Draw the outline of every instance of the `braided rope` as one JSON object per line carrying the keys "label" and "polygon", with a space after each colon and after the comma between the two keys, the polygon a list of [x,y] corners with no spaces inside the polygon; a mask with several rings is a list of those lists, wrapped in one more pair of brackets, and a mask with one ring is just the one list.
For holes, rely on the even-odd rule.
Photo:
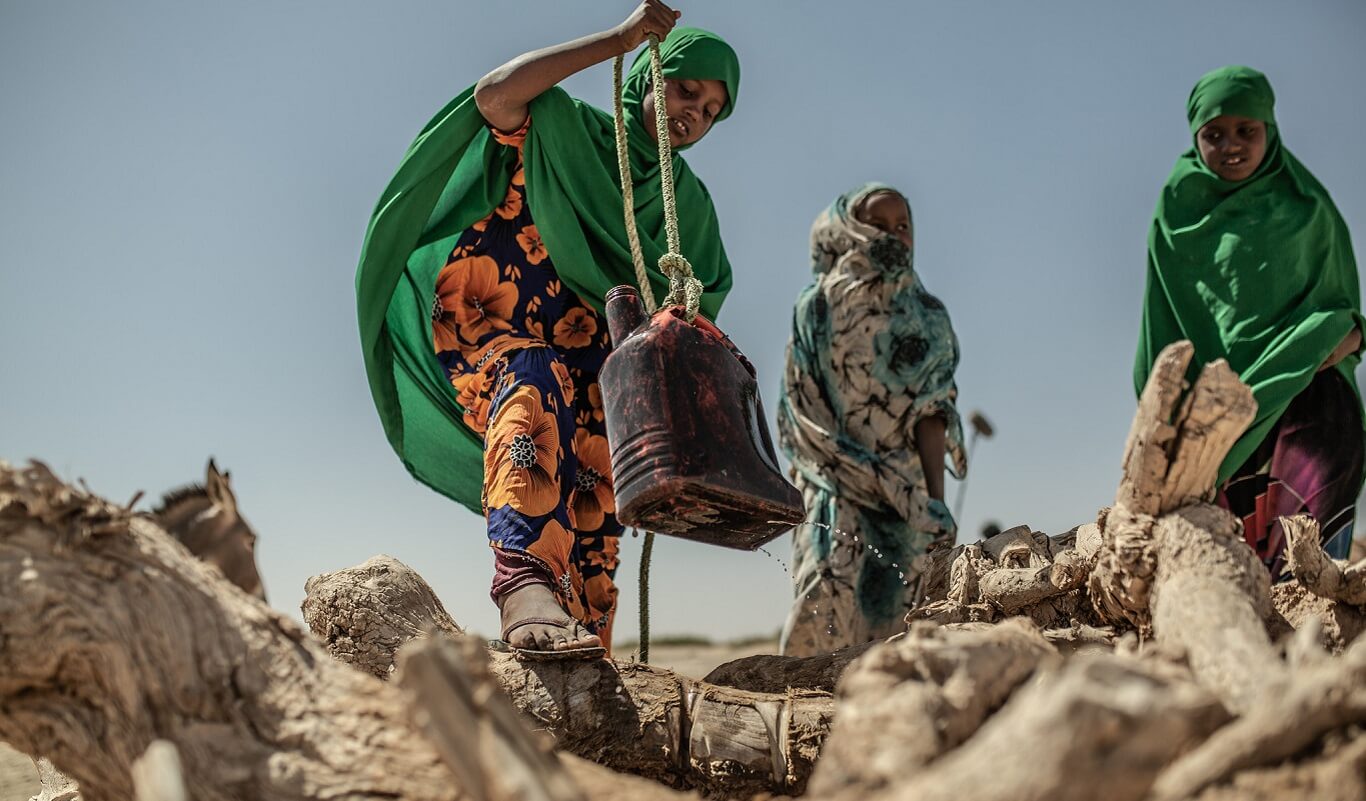
{"label": "braided rope", "polygon": [[624,221],[637,282],[647,313],[653,314],[657,307],[645,263],[635,218],[634,205],[633,179],[630,168],[626,129],[624,119],[622,93],[624,55],[618,55],[614,61],[613,87],[616,148],[623,200]]}
{"label": "braided rope", "polygon": [[[681,253],[674,179],[672,147],[669,140],[666,96],[658,38],[651,36],[649,42],[655,112],[655,129],[658,148],[667,251],[659,258],[658,267],[669,279],[669,290],[663,305],[681,305],[685,307],[688,319],[692,320],[698,312],[704,286],[695,278],[691,265]],[[656,305],[649,282],[634,214],[633,180],[630,171],[628,148],[628,135],[624,120],[622,94],[624,55],[614,59],[614,112],[618,165],[621,178],[625,224],[637,280],[647,312],[654,313]]]}
{"label": "braided rope", "polygon": [[[667,252],[658,261],[659,270],[669,278],[669,290],[663,304],[684,306],[690,322],[698,312],[704,286],[695,278],[690,264],[680,251],[672,151],[668,130],[667,105],[658,39],[652,35],[649,40],[655,113],[655,128],[658,147],[662,196],[664,207]],[[623,199],[624,222],[637,281],[646,312],[653,315],[657,307],[644,259],[635,217],[633,183],[629,162],[628,137],[623,111],[623,78],[624,54],[614,58],[613,80],[616,147]],[[654,534],[648,531],[644,533],[639,576],[639,660],[644,664],[649,662],[649,576]]]}

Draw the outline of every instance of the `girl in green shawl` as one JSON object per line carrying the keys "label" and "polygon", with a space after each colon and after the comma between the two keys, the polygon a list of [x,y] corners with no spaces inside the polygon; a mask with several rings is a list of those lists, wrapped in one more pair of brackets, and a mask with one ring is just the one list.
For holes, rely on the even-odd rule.
{"label": "girl in green shawl", "polygon": [[[559,656],[595,655],[610,647],[619,533],[598,377],[610,343],[601,312],[605,293],[616,284],[636,283],[625,230],[613,117],[569,96],[555,84],[584,68],[632,51],[652,35],[660,38],[670,140],[676,152],[695,143],[733,110],[739,87],[739,61],[724,40],[703,30],[674,27],[679,14],[658,0],[645,0],[624,23],[610,30],[520,56],[490,73],[440,111],[411,146],[371,220],[357,278],[362,343],[373,396],[390,442],[415,478],[484,515],[495,564],[492,596],[501,609],[503,638],[520,651]],[[656,264],[666,245],[648,54],[641,53],[624,79],[623,96],[636,217],[647,264]],[[732,282],[708,191],[677,154],[673,165],[684,252],[704,286],[702,312],[714,317]],[[650,273],[656,296],[668,285],[664,275]]]}
{"label": "girl in green shawl", "polygon": [[1333,555],[1344,558],[1350,545],[1356,495],[1361,487],[1364,445],[1362,411],[1354,377],[1362,342],[1362,319],[1356,266],[1347,229],[1326,190],[1283,144],[1274,115],[1274,94],[1264,74],[1246,67],[1230,66],[1202,76],[1189,97],[1186,111],[1195,145],[1180,157],[1160,196],[1149,239],[1147,284],[1135,371],[1135,389],[1141,392],[1158,352],[1173,341],[1190,339],[1195,349],[1191,378],[1203,363],[1223,358],[1252,389],[1259,408],[1254,422],[1232,448],[1220,471],[1219,502],[1243,520],[1245,536],[1276,578],[1282,573],[1284,542],[1279,516],[1310,513],[1317,519],[1325,546]]}

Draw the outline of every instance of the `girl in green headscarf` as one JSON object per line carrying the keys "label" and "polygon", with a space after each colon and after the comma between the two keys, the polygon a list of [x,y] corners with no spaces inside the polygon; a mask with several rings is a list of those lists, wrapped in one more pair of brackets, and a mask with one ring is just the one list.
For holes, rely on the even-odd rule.
{"label": "girl in green headscarf", "polygon": [[1195,347],[1191,378],[1203,363],[1224,358],[1252,389],[1259,408],[1255,420],[1231,450],[1221,469],[1219,501],[1243,520],[1246,538],[1277,578],[1283,569],[1284,538],[1277,518],[1306,512],[1318,520],[1323,541],[1333,555],[1344,557],[1350,545],[1356,495],[1361,488],[1364,442],[1362,410],[1353,373],[1360,360],[1363,324],[1356,266],[1347,229],[1326,190],[1283,144],[1274,115],[1274,92],[1263,74],[1247,67],[1227,66],[1206,74],[1191,91],[1186,110],[1195,144],[1178,161],[1161,194],[1149,239],[1147,283],[1134,382],[1140,393],[1159,351],[1173,341],[1189,339]]}
{"label": "girl in green headscarf", "polygon": [[[372,217],[357,276],[360,328],[372,393],[392,445],[415,478],[484,515],[495,556],[494,601],[501,607],[503,638],[519,650],[552,655],[595,655],[610,647],[619,533],[597,375],[610,347],[602,312],[604,296],[613,285],[636,283],[624,222],[613,117],[569,96],[555,84],[587,67],[632,51],[652,36],[660,38],[670,140],[675,152],[688,148],[733,111],[739,89],[739,64],[731,47],[713,33],[674,26],[679,14],[658,0],[645,0],[625,22],[608,31],[522,55],[485,76],[436,115],[411,146]],[[640,54],[623,82],[623,99],[636,218],[647,265],[656,264],[666,245],[648,54]],[[714,317],[732,282],[710,195],[678,155],[673,163],[683,251],[703,285],[702,312]],[[663,274],[649,274],[657,296],[669,283]]]}

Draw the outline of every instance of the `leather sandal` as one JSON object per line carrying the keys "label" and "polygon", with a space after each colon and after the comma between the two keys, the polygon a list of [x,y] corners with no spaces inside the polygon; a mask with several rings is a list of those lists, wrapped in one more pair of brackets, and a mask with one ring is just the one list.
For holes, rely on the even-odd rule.
{"label": "leather sandal", "polygon": [[529,617],[514,623],[502,632],[501,637],[519,661],[534,661],[539,662],[589,660],[604,658],[607,652],[606,648],[601,646],[590,646],[575,648],[545,650],[521,648],[512,645],[508,635],[523,626],[536,624],[552,626],[570,631],[578,622],[570,618],[557,619],[538,617]]}

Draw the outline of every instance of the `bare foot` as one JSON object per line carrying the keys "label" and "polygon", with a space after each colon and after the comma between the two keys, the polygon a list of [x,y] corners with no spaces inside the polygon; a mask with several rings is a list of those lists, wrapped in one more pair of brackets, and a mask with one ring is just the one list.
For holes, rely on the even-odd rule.
{"label": "bare foot", "polygon": [[[550,588],[541,584],[533,584],[519,589],[500,599],[501,623],[505,638],[512,647],[530,650],[561,650],[598,647],[602,646],[600,638],[585,629],[561,608]],[[539,622],[526,622],[535,619],[565,621],[560,626]]]}

